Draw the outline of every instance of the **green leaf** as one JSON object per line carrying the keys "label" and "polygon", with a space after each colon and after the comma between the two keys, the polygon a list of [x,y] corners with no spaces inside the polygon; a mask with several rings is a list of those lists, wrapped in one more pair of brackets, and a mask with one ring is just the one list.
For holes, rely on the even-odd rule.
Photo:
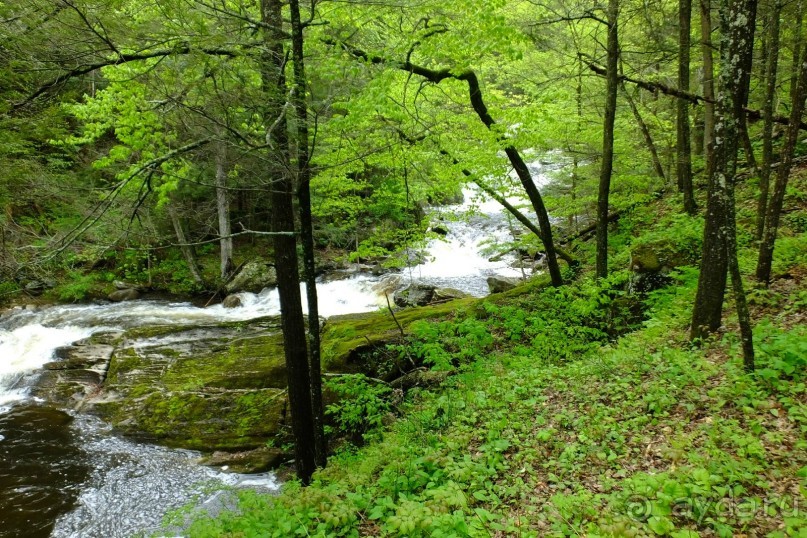
{"label": "green leaf", "polygon": [[671,532],[675,529],[675,525],[666,517],[661,517],[653,516],[648,520],[647,524],[653,532],[659,535],[665,535]]}

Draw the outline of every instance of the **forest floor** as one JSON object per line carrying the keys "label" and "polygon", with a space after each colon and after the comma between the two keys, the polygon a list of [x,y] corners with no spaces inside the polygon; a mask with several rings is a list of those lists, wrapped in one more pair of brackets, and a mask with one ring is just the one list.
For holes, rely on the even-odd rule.
{"label": "forest floor", "polygon": [[[669,285],[643,295],[630,293],[635,277],[625,269],[598,283],[584,272],[571,285],[487,298],[444,319],[412,326],[406,347],[391,348],[453,373],[439,388],[409,390],[403,400],[388,388],[357,377],[350,397],[330,409],[334,423],[364,435],[363,446],[342,445],[309,488],[290,481],[278,497],[241,492],[240,510],[211,519],[197,513],[187,532],[191,536],[536,536],[807,537],[807,173],[792,181],[771,287],[750,289],[757,363],[756,373],[744,373],[731,297],[727,296],[724,329],[697,348],[688,341],[688,326],[697,283],[698,267],[683,266],[672,272]],[[630,247],[645,241],[696,242],[703,222],[677,215],[678,200],[669,198],[621,219],[613,238],[612,267],[628,267]],[[754,200],[740,192],[741,265],[750,283],[756,256],[751,233]]]}

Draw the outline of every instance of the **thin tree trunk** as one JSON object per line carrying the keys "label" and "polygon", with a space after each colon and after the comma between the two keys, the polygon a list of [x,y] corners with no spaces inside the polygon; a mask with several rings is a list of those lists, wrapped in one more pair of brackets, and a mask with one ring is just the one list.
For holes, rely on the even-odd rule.
{"label": "thin tree trunk", "polygon": [[712,30],[711,13],[711,0],[701,0],[700,4],[701,14],[701,48],[703,65],[702,80],[703,97],[707,100],[704,104],[704,150],[706,169],[706,176],[709,177],[713,164],[714,154],[713,150],[715,122],[715,108],[714,101],[715,95],[713,49],[711,37]]}
{"label": "thin tree trunk", "polygon": [[763,236],[760,248],[756,272],[756,278],[766,286],[770,283],[773,255],[780,217],[794,156],[795,147],[798,140],[799,124],[805,108],[805,97],[807,97],[807,53],[804,53],[795,90],[792,95],[791,124],[787,129],[785,140],[781,151],[780,162],[770,201],[768,205]]}
{"label": "thin tree trunk", "polygon": [[219,141],[216,145],[216,159],[215,163],[216,167],[216,189],[218,224],[220,240],[220,275],[222,280],[226,280],[233,268],[233,244],[230,217],[229,202],[229,195],[226,186],[227,175],[226,162],[226,147],[224,141]]}
{"label": "thin tree trunk", "polygon": [[603,152],[599,183],[597,213],[596,268],[596,274],[598,278],[605,278],[608,274],[608,218],[610,187],[614,156],[614,127],[616,112],[616,102],[618,83],[618,58],[619,54],[618,35],[618,15],[619,5],[618,0],[609,0],[607,12],[608,25],[606,79],[606,99],[603,132]]}
{"label": "thin tree trunk", "polygon": [[[743,113],[739,117],[738,132],[745,155],[746,164],[759,176],[759,170],[748,131],[748,121],[747,114]],[[743,109],[747,108],[750,96],[750,83],[753,67],[753,45],[744,52],[742,57],[743,67],[741,86],[742,93],[740,98]],[[743,0],[749,4],[753,4],[753,8],[745,9],[749,15],[746,24],[745,31],[752,43],[756,32],[756,8],[757,0]]]}
{"label": "thin tree trunk", "polygon": [[174,202],[170,201],[167,206],[168,213],[178,241],[180,250],[185,258],[186,264],[195,282],[202,287],[205,285],[194,248],[189,244],[180,218],[176,210]]}
{"label": "thin tree trunk", "polygon": [[[744,369],[748,372],[752,372],[755,368],[755,356],[753,345],[753,335],[749,310],[741,276],[738,259],[736,232],[736,219],[734,211],[730,211],[727,217],[727,235],[728,263],[733,289],[741,337],[744,362]],[[734,188],[729,191],[729,205],[733,208],[735,204],[734,195]]]}
{"label": "thin tree trunk", "polygon": [[742,99],[745,91],[742,84],[749,79],[743,73],[746,66],[745,57],[753,48],[753,34],[748,35],[749,26],[735,22],[753,18],[751,11],[755,11],[755,0],[730,1],[724,0],[721,6],[721,30],[724,37],[721,44],[721,66],[717,108],[719,119],[716,125],[714,150],[715,154],[714,166],[710,176],[701,267],[691,327],[691,339],[701,339],[720,328],[729,261],[731,242],[731,224],[734,220],[733,190],[736,172],[740,118],[744,111]]}
{"label": "thin tree trunk", "polygon": [[[274,235],[274,251],[281,311],[281,322],[284,338],[284,350],[288,381],[288,394],[291,411],[292,429],[295,441],[295,463],[298,477],[304,485],[309,484],[316,466],[315,443],[315,426],[312,409],[310,370],[306,341],[306,333],[300,293],[296,243],[295,235]],[[288,155],[288,136],[284,119],[286,107],[285,99],[286,83],[284,72],[285,57],[283,45],[282,5],[280,0],[261,0],[264,46],[261,56],[263,88],[267,103],[264,121],[267,129],[267,142],[272,150],[270,157],[279,160],[271,165],[272,230],[276,232],[294,231],[294,213],[291,180],[283,156]]]}
{"label": "thin tree trunk", "polygon": [[[687,100],[677,99],[677,179],[679,191],[683,193],[684,199],[684,210],[691,215],[696,212],[692,178],[691,140],[690,135],[689,104]],[[681,91],[690,92],[690,62],[691,0],[679,0],[679,50],[678,73],[678,86]]]}
{"label": "thin tree trunk", "polygon": [[803,16],[803,8],[804,4],[803,0],[797,0],[794,7],[795,21],[793,32],[793,49],[790,88],[791,95],[794,91],[798,84],[798,81],[803,42],[802,36]]}
{"label": "thin tree trunk", "polygon": [[763,235],[768,201],[771,170],[773,162],[773,115],[776,96],[780,33],[780,20],[782,9],[782,0],[775,0],[769,23],[766,69],[765,77],[766,81],[765,98],[763,105],[763,157],[760,175],[760,190],[757,208],[757,219],[756,236],[757,240],[761,240]]}
{"label": "thin tree trunk", "polygon": [[296,159],[298,178],[297,192],[299,207],[304,271],[308,309],[308,323],[311,395],[314,426],[316,461],[318,467],[325,467],[327,462],[327,445],[324,429],[324,409],[322,399],[322,385],[318,304],[310,185],[311,175],[309,145],[305,66],[304,61],[304,35],[300,15],[299,0],[290,0],[292,35],[292,55],[294,71],[294,91],[293,96],[296,115],[297,137],[297,152]]}
{"label": "thin tree trunk", "polygon": [[620,82],[620,88],[631,110],[633,115],[636,120],[642,134],[651,157],[651,161],[656,175],[661,179],[663,183],[666,183],[666,177],[658,154],[657,149],[649,129],[647,125],[644,121],[633,99],[626,89],[624,82]]}

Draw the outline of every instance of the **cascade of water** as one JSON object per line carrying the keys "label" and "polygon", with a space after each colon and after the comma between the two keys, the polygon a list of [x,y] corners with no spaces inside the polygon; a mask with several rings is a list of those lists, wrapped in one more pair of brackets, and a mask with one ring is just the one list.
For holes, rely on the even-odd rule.
{"label": "cascade of water", "polygon": [[[53,359],[56,349],[85,338],[98,331],[158,325],[201,325],[244,320],[280,313],[277,290],[264,290],[261,294],[240,293],[242,306],[230,310],[217,305],[201,309],[190,304],[159,301],[141,301],[46,307],[37,311],[17,310],[0,318],[0,456],[7,448],[11,460],[25,453],[26,448],[9,442],[9,437],[17,432],[15,442],[21,441],[20,424],[26,424],[26,417],[41,416],[40,424],[31,432],[33,443],[64,435],[86,455],[75,467],[87,466],[91,475],[78,495],[79,507],[56,522],[54,537],[123,536],[147,529],[156,529],[165,510],[185,503],[202,492],[197,485],[206,481],[272,489],[276,486],[271,475],[235,478],[194,465],[192,453],[132,443],[115,437],[96,421],[81,416],[72,427],[64,422],[61,412],[31,410],[41,406],[25,406],[19,402],[29,398],[27,390],[38,369]],[[441,213],[463,213],[474,207],[474,215],[467,220],[445,218],[446,237],[429,242],[426,263],[408,269],[406,278],[462,290],[476,296],[487,295],[486,277],[492,275],[521,276],[521,271],[513,268],[514,255],[490,259],[485,250],[488,245],[501,245],[512,239],[508,223],[497,203],[479,195],[477,189],[466,189],[464,203],[432,210],[432,216]],[[371,311],[386,305],[378,285],[382,277],[362,274],[345,279],[318,283],[320,314],[326,317],[341,314]],[[0,469],[0,487],[11,468],[11,480],[18,480],[11,463]],[[0,513],[0,537],[5,536],[3,517]],[[546,179],[537,174],[541,184]],[[541,167],[533,164],[534,172]]]}

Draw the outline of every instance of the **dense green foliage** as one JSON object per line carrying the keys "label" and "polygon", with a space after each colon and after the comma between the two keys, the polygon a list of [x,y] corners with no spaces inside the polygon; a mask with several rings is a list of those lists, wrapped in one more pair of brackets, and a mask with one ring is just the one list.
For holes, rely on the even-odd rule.
{"label": "dense green foliage", "polygon": [[[777,537],[802,536],[807,523],[801,510],[807,494],[807,406],[805,399],[807,336],[802,315],[807,293],[802,276],[758,295],[754,307],[759,368],[753,375],[743,372],[738,338],[730,333],[699,349],[688,345],[687,328],[698,275],[695,267],[684,266],[672,274],[671,284],[645,295],[630,295],[626,271],[598,283],[585,276],[565,288],[534,288],[484,299],[446,319],[412,324],[407,351],[435,367],[456,373],[441,388],[410,390],[403,401],[385,398],[384,385],[340,381],[351,390],[363,385],[370,390],[342,405],[342,426],[352,421],[369,442],[360,448],[343,447],[307,489],[288,482],[278,497],[242,492],[237,511],[195,521],[187,531],[190,536],[661,536],[681,537],[751,535]],[[630,214],[619,227],[614,242],[635,245],[686,237],[684,224],[670,225],[667,200]],[[623,306],[628,301],[641,305],[643,322]],[[788,263],[787,271],[796,276],[807,269],[803,262]],[[391,412],[400,417],[387,427],[380,424]],[[751,245],[741,251],[746,261],[754,257]],[[367,437],[367,427],[379,428]]]}
{"label": "dense green foliage", "polygon": [[[0,0],[0,303],[46,291],[45,299],[72,302],[106,296],[117,279],[181,295],[220,290],[228,275],[216,259],[228,236],[236,241],[234,264],[273,257],[269,223],[283,205],[269,203],[279,184],[309,187],[301,171],[309,172],[314,235],[321,268],[336,269],[357,261],[381,271],[412,264],[432,225],[426,205],[457,203],[465,185],[482,182],[533,219],[536,202],[527,198],[514,153],[526,161],[554,219],[550,228],[580,263],[547,288],[544,281],[484,300],[443,305],[426,320],[402,313],[406,335],[397,335],[398,321],[342,328],[322,350],[343,358],[365,343],[387,358],[449,379],[434,389],[392,389],[382,380],[351,374],[329,380],[331,433],[346,443],[308,489],[290,481],[277,499],[243,493],[238,511],[192,523],[192,536],[522,535],[527,536],[806,536],[807,518],[793,507],[805,499],[805,307],[807,303],[807,188],[799,168],[786,192],[771,286],[749,290],[758,358],[757,372],[742,372],[738,339],[716,325],[692,337],[705,347],[691,348],[687,337],[701,258],[739,252],[737,290],[756,264],[759,182],[752,154],[762,146],[763,121],[735,133],[749,140],[735,178],[736,150],[711,177],[705,101],[708,51],[716,51],[722,88],[753,110],[774,102],[777,116],[798,109],[798,71],[807,56],[800,2],[788,2],[781,11],[780,67],[770,96],[763,91],[771,52],[769,2],[727,1],[694,16],[691,41],[712,40],[692,50],[692,87],[674,88],[669,83],[677,73],[677,2],[618,1],[620,91],[614,133],[603,133],[605,46],[609,25],[603,6],[554,0],[314,2],[303,6],[306,81],[290,83],[302,63],[291,54],[288,3],[275,1],[280,23],[267,23],[268,0],[261,2],[186,0]],[[707,184],[732,211],[684,215],[674,186],[676,98],[690,93],[696,200],[704,209]],[[611,255],[599,281],[589,275],[595,252],[590,237],[602,161],[601,140],[614,135],[614,172],[599,229],[614,228],[598,253]],[[748,97],[728,73],[741,62],[728,54],[738,42],[750,45]],[[491,250],[550,251],[547,241],[513,227],[512,241]],[[729,34],[751,19],[728,20],[728,7],[755,7],[757,24],[735,42]],[[780,154],[792,138],[797,156],[805,153],[797,116],[772,143]],[[711,249],[709,229],[733,228],[735,205],[739,228],[735,245]],[[261,420],[245,395],[243,431]],[[733,330],[735,318],[723,316],[721,283],[715,309]],[[297,365],[308,372],[302,336]],[[170,415],[185,404],[176,400],[161,410]],[[298,157],[306,143],[311,163]],[[700,35],[709,13],[715,22]]]}

